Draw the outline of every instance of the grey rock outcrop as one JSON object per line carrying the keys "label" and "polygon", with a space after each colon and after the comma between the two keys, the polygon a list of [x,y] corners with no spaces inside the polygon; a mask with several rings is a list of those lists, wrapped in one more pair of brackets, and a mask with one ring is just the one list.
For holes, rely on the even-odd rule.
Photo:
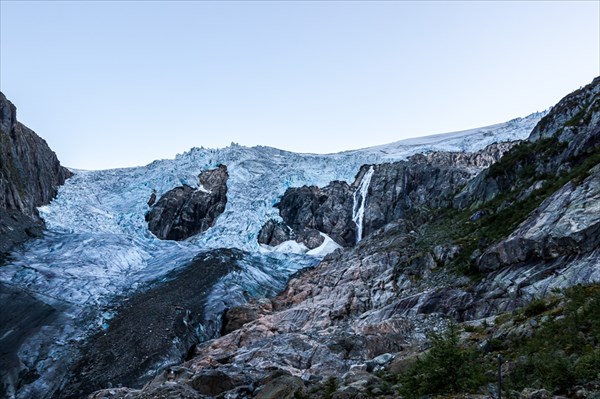
{"label": "grey rock outcrop", "polygon": [[220,165],[217,169],[202,172],[199,176],[200,187],[196,189],[186,185],[174,188],[163,195],[146,215],[149,230],[159,238],[167,240],[182,240],[202,232],[213,226],[217,218],[225,209],[227,201],[227,186],[228,174],[226,165]]}
{"label": "grey rock outcrop", "polygon": [[0,254],[7,252],[14,245],[36,235],[43,227],[36,208],[50,202],[56,194],[58,186],[62,185],[71,174],[69,170],[61,166],[55,154],[49,147],[46,142],[31,130],[16,120],[16,107],[0,92]]}
{"label": "grey rock outcrop", "polygon": [[276,206],[279,210],[284,223],[292,228],[297,235],[309,238],[310,232],[302,233],[306,229],[310,229],[320,231],[328,235],[339,244],[345,247],[353,246],[355,242],[355,224],[352,219],[353,197],[353,189],[347,183],[339,181],[333,181],[328,186],[321,188],[314,186],[305,186],[298,188],[289,188]]}
{"label": "grey rock outcrop", "polygon": [[284,223],[283,222],[270,219],[261,229],[258,236],[258,243],[272,246],[276,246],[286,241],[294,240],[305,245],[309,249],[314,249],[321,245],[325,240],[318,230],[310,228],[303,228],[299,231],[295,231]]}

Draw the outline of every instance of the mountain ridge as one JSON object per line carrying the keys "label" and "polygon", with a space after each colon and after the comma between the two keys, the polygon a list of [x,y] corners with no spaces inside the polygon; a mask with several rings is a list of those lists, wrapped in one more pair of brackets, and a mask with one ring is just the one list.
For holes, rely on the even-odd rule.
{"label": "mountain ridge", "polygon": [[[597,173],[589,164],[594,155],[585,151],[557,172],[557,183],[541,183],[538,174],[551,171],[527,154],[541,149],[549,166],[557,155],[550,144],[496,144],[486,156],[469,156],[456,151],[478,150],[505,139],[525,140],[544,114],[535,114],[486,128],[472,129],[475,133],[416,145],[391,143],[384,152],[378,147],[330,155],[298,154],[267,147],[232,146],[222,149],[195,148],[170,160],[157,160],[143,167],[94,171],[75,171],[51,204],[39,208],[49,232],[14,253],[11,262],[0,269],[0,282],[22,290],[51,309],[56,318],[43,321],[40,331],[24,336],[18,363],[3,371],[3,388],[15,398],[82,397],[94,390],[119,384],[120,373],[131,373],[130,355],[136,352],[138,369],[126,379],[131,388],[108,388],[89,397],[241,397],[290,397],[314,393],[315,397],[326,397],[327,376],[342,375],[339,398],[364,397],[382,379],[373,373],[386,371],[393,360],[408,361],[428,343],[427,334],[445,330],[452,318],[459,322],[471,322],[526,305],[536,293],[600,279],[596,269],[598,256],[588,238],[596,233],[592,209],[584,206],[595,200]],[[267,221],[284,222],[275,206],[288,191],[305,186],[324,187],[338,179],[354,191],[343,194],[352,203],[350,219],[366,229],[345,251],[331,244],[331,237],[316,223],[306,242],[322,237],[313,250],[299,245],[273,246],[259,244],[259,232]],[[156,200],[177,186],[199,189],[198,174],[221,165],[227,166],[227,205],[208,230],[183,241],[160,240],[148,230],[145,216]],[[506,230],[527,217],[526,209],[516,212],[503,231],[492,231],[504,209],[516,210],[528,198],[540,218],[549,222],[544,234],[563,234],[557,244],[568,252],[533,247],[524,252],[525,261],[538,251],[544,255],[524,270],[522,262],[490,269],[490,250],[515,255],[510,245],[493,249],[506,238]],[[204,300],[183,305],[172,293],[164,294],[160,312],[175,309],[160,329],[122,323],[128,313],[155,322],[137,299],[187,277],[195,264],[211,259],[227,259],[218,281],[196,287]],[[566,223],[583,212],[586,233],[571,239],[567,230],[551,228],[559,219]],[[571,133],[593,138],[598,111],[575,120]],[[145,342],[159,342],[165,352],[143,351]],[[526,187],[518,186],[519,195],[509,196],[507,187],[516,187],[514,174]],[[565,258],[571,262],[561,281],[551,277],[565,266]],[[562,213],[546,205],[562,199]],[[515,159],[520,162],[513,172],[507,162]],[[336,193],[325,192],[337,204]],[[488,273],[484,279],[472,281],[479,274]],[[115,374],[104,373],[108,364]],[[321,213],[329,218],[330,207]],[[186,356],[192,359],[177,367]],[[186,347],[194,341],[196,349]]]}

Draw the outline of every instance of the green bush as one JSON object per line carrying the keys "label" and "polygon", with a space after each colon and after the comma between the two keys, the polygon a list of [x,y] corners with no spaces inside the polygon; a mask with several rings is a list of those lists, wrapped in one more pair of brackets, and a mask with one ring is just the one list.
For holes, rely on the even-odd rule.
{"label": "green bush", "polygon": [[484,372],[482,355],[473,349],[461,347],[458,342],[458,331],[453,325],[445,334],[433,334],[430,338],[432,342],[432,346],[430,350],[399,378],[402,385],[402,396],[410,398],[419,397],[425,395],[429,395],[464,392],[473,391],[487,382]]}
{"label": "green bush", "polygon": [[524,308],[523,312],[525,316],[530,317],[531,317],[539,315],[544,312],[547,308],[546,302],[542,299],[534,299]]}
{"label": "green bush", "polygon": [[[567,302],[564,308],[563,317],[546,322],[530,337],[514,343],[509,349],[513,357],[523,359],[515,363],[515,369],[506,377],[507,387],[518,391],[526,387],[530,387],[535,383],[552,392],[565,392],[570,388],[578,384],[582,384],[599,378],[600,362],[600,350],[597,346],[600,342],[600,285],[593,285],[585,287],[578,286],[568,289],[565,293]],[[536,304],[531,312],[535,314],[542,308]]]}
{"label": "green bush", "polygon": [[576,363],[574,368],[576,377],[579,383],[583,383],[584,382],[595,379],[600,380],[600,349],[596,347],[593,351],[581,357]]}

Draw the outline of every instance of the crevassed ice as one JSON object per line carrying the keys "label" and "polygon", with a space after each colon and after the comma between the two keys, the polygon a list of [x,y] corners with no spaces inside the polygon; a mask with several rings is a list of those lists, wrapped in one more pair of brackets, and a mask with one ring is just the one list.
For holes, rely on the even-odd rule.
{"label": "crevassed ice", "polygon": [[[98,298],[161,274],[184,263],[201,250],[232,247],[256,253],[261,249],[255,238],[264,222],[270,218],[280,219],[274,207],[287,188],[305,185],[325,185],[334,180],[352,181],[361,165],[400,160],[416,153],[436,150],[457,151],[475,151],[493,142],[526,138],[543,113],[537,113],[527,117],[484,128],[393,143],[388,145],[328,155],[298,154],[267,147],[249,148],[233,144],[227,148],[217,149],[194,148],[172,160],[159,160],[142,167],[96,171],[75,170],[75,175],[60,188],[57,198],[50,204],[39,209],[49,231],[45,238],[31,243],[11,264],[0,269],[0,280],[27,286],[29,290],[45,293],[48,287],[65,283],[65,289],[56,288],[53,295],[80,303]],[[229,172],[227,207],[211,229],[183,242],[160,241],[148,231],[144,216],[149,209],[147,202],[154,190],[158,197],[176,186],[186,184],[198,189],[198,173],[226,164]],[[308,251],[310,255],[322,256],[326,251]],[[292,253],[298,249],[290,247]]]}

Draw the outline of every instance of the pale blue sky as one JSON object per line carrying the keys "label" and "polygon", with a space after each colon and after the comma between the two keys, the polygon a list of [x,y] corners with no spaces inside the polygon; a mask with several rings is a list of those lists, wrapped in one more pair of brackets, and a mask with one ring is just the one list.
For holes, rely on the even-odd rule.
{"label": "pale blue sky", "polygon": [[0,88],[17,105],[19,119],[47,140],[66,166],[89,169],[142,165],[159,158],[171,158],[193,146],[222,147],[234,141],[244,145],[267,145],[294,151],[325,153],[386,143],[409,137],[459,130],[501,122],[547,108],[569,93],[600,75],[600,2],[517,2],[191,2],[131,1],[14,2],[0,1]]}

